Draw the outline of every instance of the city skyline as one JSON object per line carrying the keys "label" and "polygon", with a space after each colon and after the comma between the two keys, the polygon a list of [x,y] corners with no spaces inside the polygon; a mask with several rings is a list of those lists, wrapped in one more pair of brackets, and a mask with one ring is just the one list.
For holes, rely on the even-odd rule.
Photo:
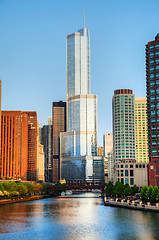
{"label": "city skyline", "polygon": [[66,66],[65,61],[66,57],[65,42],[65,37],[68,32],[72,32],[83,27],[83,6],[85,3],[86,13],[86,27],[90,28],[91,40],[91,77],[92,85],[91,92],[98,94],[98,145],[102,145],[103,132],[112,132],[111,102],[114,89],[122,88],[128,88],[132,89],[136,97],[142,97],[146,96],[145,71],[145,46],[147,42],[152,40],[158,31],[157,21],[157,10],[158,2],[152,1],[156,4],[149,6],[144,0],[144,4],[136,1],[128,4],[124,0],[122,4],[115,1],[112,3],[106,3],[102,0],[100,5],[93,1],[76,1],[76,3],[70,0],[66,3],[62,1],[57,3],[48,0],[46,4],[41,1],[35,2],[27,1],[19,2],[21,1],[8,2],[0,1],[1,20],[0,22],[1,36],[0,43],[2,47],[0,57],[1,72],[0,77],[2,80],[2,110],[26,110],[37,111],[39,121],[44,125],[47,123],[47,117],[51,115],[51,106],[53,101],[65,100]]}

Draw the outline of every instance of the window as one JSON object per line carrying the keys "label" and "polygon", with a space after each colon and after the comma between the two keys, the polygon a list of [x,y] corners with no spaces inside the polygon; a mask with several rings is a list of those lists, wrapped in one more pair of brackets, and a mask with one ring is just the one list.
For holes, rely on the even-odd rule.
{"label": "window", "polygon": [[143,168],[145,168],[145,164],[143,164]]}
{"label": "window", "polygon": [[133,168],[133,165],[130,165],[130,168]]}
{"label": "window", "polygon": [[121,168],[123,168],[123,165],[121,165]]}
{"label": "window", "polygon": [[154,70],[154,66],[151,66],[150,68],[150,72],[153,72]]}
{"label": "window", "polygon": [[138,168],[138,164],[136,164],[136,168]]}
{"label": "window", "polygon": [[128,165],[125,165],[125,168],[128,168]]}
{"label": "window", "polygon": [[125,184],[129,184],[129,178],[125,178]]}
{"label": "window", "polygon": [[130,185],[134,185],[134,179],[132,178],[130,178]]}
{"label": "window", "polygon": [[125,176],[128,176],[128,170],[125,170]]}
{"label": "window", "polygon": [[124,183],[124,178],[121,178],[121,183],[125,184]]}
{"label": "window", "polygon": [[154,78],[154,74],[150,74],[150,80],[153,80]]}
{"label": "window", "polygon": [[141,164],[139,164],[139,168],[141,168]]}
{"label": "window", "polygon": [[154,64],[154,60],[152,59],[150,59],[150,65],[153,65]]}
{"label": "window", "polygon": [[154,52],[150,52],[150,58],[154,57]]}
{"label": "window", "polygon": [[155,109],[155,103],[151,103],[151,109]]}
{"label": "window", "polygon": [[[154,49],[154,45],[152,44],[150,44],[149,47],[150,51]],[[155,47],[156,47],[156,46],[155,45]]]}
{"label": "window", "polygon": [[153,88],[151,89],[150,90],[151,95],[155,94],[155,89]]}
{"label": "window", "polygon": [[151,111],[151,116],[154,117],[155,117],[155,111]]}
{"label": "window", "polygon": [[133,171],[134,170],[130,170],[130,176],[134,176]]}

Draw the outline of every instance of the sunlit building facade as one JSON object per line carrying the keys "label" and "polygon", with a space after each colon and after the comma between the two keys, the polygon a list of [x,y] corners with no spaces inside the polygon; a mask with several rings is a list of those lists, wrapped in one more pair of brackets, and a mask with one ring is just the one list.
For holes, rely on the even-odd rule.
{"label": "sunlit building facade", "polygon": [[[62,178],[66,178],[67,181],[84,181],[88,180],[91,181],[96,178],[101,179],[95,172],[95,166],[97,161],[93,159],[93,156],[97,156],[97,96],[90,94],[90,45],[89,30],[84,27],[84,28],[73,34],[67,36],[66,51],[66,86],[67,108],[67,132],[61,134],[60,142],[61,175]],[[102,178],[103,176],[101,172]]]}
{"label": "sunlit building facade", "polygon": [[159,186],[159,35],[158,33],[154,41],[149,42],[146,46],[146,71],[147,93],[147,106],[148,132],[149,155],[149,185],[151,185],[155,186],[155,185]]}
{"label": "sunlit building facade", "polygon": [[147,101],[146,97],[135,97],[135,124],[136,142],[136,161],[139,162],[149,162],[148,151],[148,136],[147,117]]}

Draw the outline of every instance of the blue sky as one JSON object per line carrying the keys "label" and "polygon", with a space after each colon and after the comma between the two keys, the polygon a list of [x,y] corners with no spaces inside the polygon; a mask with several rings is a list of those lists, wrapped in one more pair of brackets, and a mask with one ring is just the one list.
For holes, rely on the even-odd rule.
{"label": "blue sky", "polygon": [[66,35],[70,34],[83,27],[83,7],[85,4],[86,20],[86,27],[90,29],[91,47],[91,94],[98,94],[98,145],[102,145],[103,135],[104,132],[112,132],[112,96],[115,89],[122,88],[128,88],[132,89],[137,97],[142,97],[146,95],[145,67],[145,44],[149,41],[153,40],[159,31],[159,22],[158,18],[159,4],[159,0],[130,0],[62,0],[0,0],[0,77],[2,80],[2,110],[28,110],[37,111],[38,117],[38,121],[43,124],[47,124],[47,117],[52,115],[52,101],[66,100]]}

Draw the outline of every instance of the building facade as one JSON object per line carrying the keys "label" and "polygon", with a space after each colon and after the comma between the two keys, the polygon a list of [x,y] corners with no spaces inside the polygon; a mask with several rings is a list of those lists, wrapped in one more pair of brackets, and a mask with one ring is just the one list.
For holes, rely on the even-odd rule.
{"label": "building facade", "polygon": [[[97,155],[97,96],[90,93],[90,45],[89,30],[84,27],[84,28],[75,33],[67,36],[66,51],[66,87],[67,109],[67,132],[61,134],[60,141],[61,176],[70,182],[75,180],[80,182],[84,182],[86,181],[90,182],[98,176],[98,179],[100,179],[98,173],[93,172],[94,167],[94,163],[97,161],[92,157]],[[74,167],[78,169],[77,171],[73,171]],[[76,172],[73,176],[71,171]],[[102,174],[102,181],[104,176]]]}
{"label": "building facade", "polygon": [[113,100],[113,149],[114,161],[115,163],[119,162],[123,159],[136,159],[135,132],[135,101],[133,91],[129,89],[120,89],[114,91]]}
{"label": "building facade", "polygon": [[0,172],[3,179],[5,177],[9,178],[18,179],[20,178],[24,180],[36,180],[37,160],[37,117],[36,112],[32,112],[10,111],[2,111],[1,122],[2,122],[1,129],[1,153]]}
{"label": "building facade", "polygon": [[146,97],[135,97],[135,124],[136,142],[136,161],[139,162],[149,162],[148,151],[148,136],[147,117],[147,101]]}
{"label": "building facade", "polygon": [[148,163],[141,162],[139,163],[134,160],[130,160],[126,159],[127,160],[123,160],[119,163],[116,163],[115,166],[115,180],[114,184],[117,181],[122,183],[124,184],[128,184],[132,187],[135,185],[140,188],[145,185],[148,186]]}
{"label": "building facade", "polygon": [[151,185],[155,186],[155,185],[159,186],[159,35],[158,33],[154,41],[149,42],[146,46],[146,74],[147,96],[147,108],[148,128],[148,133],[149,155],[149,185]]}
{"label": "building facade", "polygon": [[113,151],[112,151],[108,153],[107,157],[108,161],[107,159],[108,163],[108,181],[109,181],[113,182],[114,178],[114,162]]}
{"label": "building facade", "polygon": [[107,157],[109,152],[112,152],[113,150],[113,133],[104,133],[103,138],[104,153],[104,156]]}
{"label": "building facade", "polygon": [[55,183],[59,181],[60,181],[60,133],[66,131],[66,102],[60,101],[58,102],[53,102],[53,106],[52,115],[53,113],[52,120],[53,133],[52,136],[52,147],[53,151],[52,156],[52,182]]}
{"label": "building facade", "polygon": [[45,182],[52,182],[52,149],[53,148],[52,143],[53,139],[52,135],[53,135],[52,119],[52,118],[49,117],[48,120],[48,125],[43,125],[45,126],[40,125],[39,130],[39,138],[40,142],[43,146],[44,150],[44,156],[45,162],[44,160],[44,165],[45,171],[44,169],[45,175]]}

